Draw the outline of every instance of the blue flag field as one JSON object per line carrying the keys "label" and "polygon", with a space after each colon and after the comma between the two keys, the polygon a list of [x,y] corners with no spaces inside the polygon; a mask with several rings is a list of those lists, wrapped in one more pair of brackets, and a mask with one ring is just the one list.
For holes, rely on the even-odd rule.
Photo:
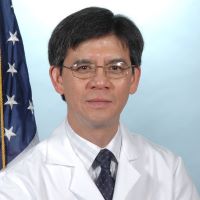
{"label": "blue flag field", "polygon": [[25,152],[33,143],[37,143],[37,132],[34,114],[34,109],[32,99],[32,94],[30,85],[28,72],[23,45],[22,39],[14,12],[11,0],[0,0],[0,116],[1,122],[0,139],[0,169],[5,168],[8,163],[18,156],[21,152]]}

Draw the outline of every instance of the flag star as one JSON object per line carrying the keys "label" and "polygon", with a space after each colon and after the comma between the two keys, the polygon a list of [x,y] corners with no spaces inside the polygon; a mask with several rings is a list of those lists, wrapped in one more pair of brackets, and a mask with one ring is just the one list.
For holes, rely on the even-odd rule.
{"label": "flag star", "polygon": [[8,138],[9,142],[12,136],[16,136],[17,135],[13,132],[13,128],[12,126],[9,130],[5,128],[5,136]]}
{"label": "flag star", "polygon": [[14,100],[15,96],[14,94],[12,97],[9,97],[7,94],[7,102],[3,105],[10,105],[12,111],[12,108],[14,104],[19,104]]}
{"label": "flag star", "polygon": [[17,70],[15,68],[15,63],[12,64],[12,65],[9,63],[8,62],[9,68],[7,71],[8,73],[9,71],[12,75],[13,77],[14,73],[17,73]]}
{"label": "flag star", "polygon": [[32,114],[34,113],[34,108],[33,104],[29,99],[29,107],[27,109],[31,110]]}
{"label": "flag star", "polygon": [[17,32],[16,30],[14,34],[10,32],[9,31],[10,37],[7,41],[9,41],[13,42],[13,44],[14,46],[16,41],[17,43],[19,40],[17,37]]}

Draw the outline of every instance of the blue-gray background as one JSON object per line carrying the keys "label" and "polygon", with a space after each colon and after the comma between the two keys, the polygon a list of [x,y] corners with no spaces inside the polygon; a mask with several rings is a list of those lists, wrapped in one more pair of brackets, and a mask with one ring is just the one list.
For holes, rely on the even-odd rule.
{"label": "blue-gray background", "polygon": [[63,0],[36,0],[32,1],[22,0],[13,0],[13,4],[20,28],[24,43],[35,109],[35,113],[39,135],[42,140],[49,136],[52,131],[64,118],[66,114],[66,107],[59,95],[55,93],[50,81],[48,74],[47,43],[53,29],[59,21],[69,14],[82,8],[88,6],[100,6],[109,8],[116,13],[122,13],[132,18],[141,30],[145,40],[145,47],[143,57],[141,82],[137,93],[130,97],[128,104],[122,115],[122,121],[133,131],[144,135],[153,141],[171,150],[182,157],[189,172],[200,191],[200,97],[200,0],[135,0],[129,1],[103,0],[99,1],[89,0],[75,0],[71,1]]}

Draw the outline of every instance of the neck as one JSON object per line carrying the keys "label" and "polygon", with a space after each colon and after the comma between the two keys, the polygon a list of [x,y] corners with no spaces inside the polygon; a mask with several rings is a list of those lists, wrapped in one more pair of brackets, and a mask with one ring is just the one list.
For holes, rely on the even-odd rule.
{"label": "neck", "polygon": [[77,121],[79,122],[72,120],[68,115],[68,122],[73,130],[81,137],[102,148],[108,145],[109,143],[115,135],[117,132],[119,123],[118,119],[115,123],[107,123],[97,124],[91,123],[91,124],[87,122],[85,124],[83,120]]}

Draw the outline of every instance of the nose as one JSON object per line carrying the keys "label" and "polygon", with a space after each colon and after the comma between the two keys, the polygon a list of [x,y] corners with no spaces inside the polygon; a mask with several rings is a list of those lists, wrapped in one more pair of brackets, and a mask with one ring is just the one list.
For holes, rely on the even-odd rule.
{"label": "nose", "polygon": [[104,66],[96,66],[96,71],[95,76],[103,75],[106,76],[106,72],[104,68]]}
{"label": "nose", "polygon": [[111,83],[109,79],[107,78],[106,73],[103,66],[97,66],[96,68],[96,72],[94,76],[90,79],[89,83],[88,83],[90,88],[93,89],[109,89],[111,87]]}

